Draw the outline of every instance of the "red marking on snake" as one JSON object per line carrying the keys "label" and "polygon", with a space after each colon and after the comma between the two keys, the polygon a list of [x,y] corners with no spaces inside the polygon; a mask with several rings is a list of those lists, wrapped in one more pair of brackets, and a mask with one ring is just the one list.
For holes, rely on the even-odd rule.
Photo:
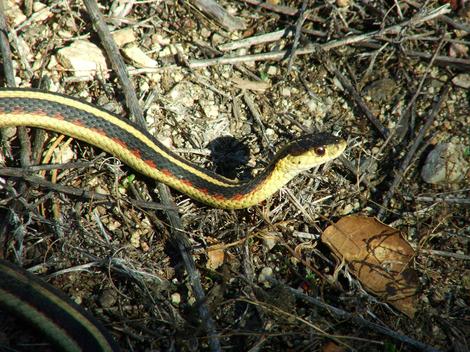
{"label": "red marking on snake", "polygon": [[114,138],[111,138],[114,142],[118,144],[122,147],[126,149],[128,149],[127,144],[123,141],[120,139],[116,137],[112,137]]}
{"label": "red marking on snake", "polygon": [[103,129],[91,127],[92,128],[88,128],[92,131],[100,135],[105,136],[106,136],[106,132]]}
{"label": "red marking on snake", "polygon": [[225,200],[225,196],[221,194],[214,194],[213,197],[214,198],[218,200]]}
{"label": "red marking on snake", "polygon": [[[45,116],[49,116],[49,114],[43,110],[42,109],[38,109],[33,112],[36,115]],[[18,110],[18,113],[23,114],[27,114],[29,113],[20,108],[15,108],[14,110],[16,114]]]}
{"label": "red marking on snake", "polygon": [[78,120],[72,120],[71,123],[77,126],[82,127],[86,127],[86,125],[81,120],[77,119]]}
{"label": "red marking on snake", "polygon": [[186,179],[181,179],[180,182],[189,187],[193,187],[193,186],[192,182]]}
{"label": "red marking on snake", "polygon": [[141,159],[141,154],[140,150],[136,149],[132,149],[134,150],[131,150],[131,153],[138,158]]}
{"label": "red marking on snake", "polygon": [[65,121],[65,117],[61,114],[57,112],[52,116],[55,119],[63,121],[64,119]]}
{"label": "red marking on snake", "polygon": [[243,199],[244,195],[245,194],[242,194],[238,193],[240,194],[236,194],[232,197],[235,201],[239,201]]}
{"label": "red marking on snake", "polygon": [[26,113],[24,109],[18,107],[14,107],[11,111],[11,114],[15,114],[22,115]]}
{"label": "red marking on snake", "polygon": [[165,168],[163,169],[161,169],[161,171],[164,175],[168,177],[172,177],[173,175],[170,170],[169,170]]}
{"label": "red marking on snake", "polygon": [[153,168],[157,168],[157,166],[154,161],[150,160],[144,160],[145,163],[149,166]]}

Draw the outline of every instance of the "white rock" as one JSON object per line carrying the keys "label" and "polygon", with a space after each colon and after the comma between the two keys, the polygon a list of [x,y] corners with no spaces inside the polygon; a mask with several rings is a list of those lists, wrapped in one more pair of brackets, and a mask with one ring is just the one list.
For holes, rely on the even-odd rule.
{"label": "white rock", "polygon": [[85,40],[77,40],[69,46],[61,49],[57,53],[56,57],[60,64],[66,69],[72,70],[75,77],[85,80],[91,80],[97,74],[106,74],[108,70],[105,57],[102,51],[94,44]]}
{"label": "white rock", "polygon": [[424,181],[432,184],[455,183],[460,182],[470,171],[470,163],[465,159],[463,146],[459,144],[449,143],[444,143],[442,144],[438,144],[428,155],[422,170],[421,171],[421,175]]}
{"label": "white rock", "polygon": [[36,17],[35,18],[35,22],[41,22],[52,16],[52,13],[46,5],[40,2],[34,2],[33,5],[33,10]]}
{"label": "white rock", "polygon": [[292,90],[287,87],[283,87],[280,92],[280,94],[284,97],[290,97],[292,94]]}
{"label": "white rock", "polygon": [[128,27],[114,32],[113,31],[112,36],[116,43],[118,47],[122,47],[125,45],[136,41],[135,33],[134,32],[132,28]]}
{"label": "white rock", "polygon": [[274,76],[278,74],[278,70],[276,66],[272,65],[271,64],[268,68],[266,73],[271,76]]}
{"label": "white rock", "polygon": [[212,102],[208,102],[200,107],[202,108],[202,109],[207,117],[212,120],[217,118],[219,114],[219,110],[218,105],[217,105]]}
{"label": "white rock", "polygon": [[135,46],[129,46],[127,47],[122,49],[123,52],[126,57],[129,58],[136,67],[147,68],[151,68],[158,67],[158,62],[152,59],[139,48]]}
{"label": "white rock", "polygon": [[452,79],[452,83],[460,87],[465,89],[469,89],[470,87],[470,74],[466,73],[463,73],[456,76]]}
{"label": "white rock", "polygon": [[9,0],[5,2],[4,1],[5,13],[7,17],[11,26],[16,27],[22,23],[26,20],[26,16],[23,13],[18,5],[19,4],[16,4],[14,0]]}
{"label": "white rock", "polygon": [[272,285],[271,281],[268,279],[273,278],[273,269],[269,267],[264,267],[258,277],[258,282],[262,283],[265,287],[271,287]]}
{"label": "white rock", "polygon": [[178,306],[181,302],[181,297],[179,293],[173,293],[171,296],[171,301],[173,305]]}

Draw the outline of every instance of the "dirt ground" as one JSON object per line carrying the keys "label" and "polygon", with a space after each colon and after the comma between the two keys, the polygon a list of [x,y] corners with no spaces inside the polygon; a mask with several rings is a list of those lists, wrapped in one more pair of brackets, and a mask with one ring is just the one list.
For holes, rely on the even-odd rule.
{"label": "dirt ground", "polygon": [[[25,267],[57,287],[102,321],[124,351],[434,351],[470,351],[470,210],[470,74],[470,5],[464,1],[289,1],[219,0],[218,18],[209,14],[204,1],[154,1],[102,2],[98,5],[125,61],[148,131],[184,158],[230,178],[247,179],[261,171],[285,143],[305,133],[327,132],[344,137],[349,145],[341,158],[300,175],[264,202],[245,210],[217,210],[172,190],[173,203],[182,225],[179,241],[155,183],[99,149],[79,141],[31,130],[31,164],[44,166],[33,170],[20,163],[21,147],[15,134],[2,134],[1,175],[2,256]],[[88,101],[124,117],[130,116],[126,94],[87,10],[82,1],[9,1],[4,2],[16,85],[58,92]],[[326,228],[349,215],[373,216],[399,232],[411,252],[406,268],[413,271],[414,290],[406,312],[396,308],[385,296],[370,290],[365,278],[359,276],[349,258],[333,251],[320,237]],[[19,321],[0,310],[0,351],[54,350]],[[453,144],[461,170],[457,177],[429,184],[422,176],[430,153],[445,142]],[[60,51],[80,41],[96,45],[106,59],[106,67],[101,66],[93,76],[79,76]],[[188,276],[188,259],[181,255],[181,235],[196,268]],[[16,177],[6,175],[5,166],[16,172]],[[118,34],[128,39],[118,42]],[[439,172],[431,167],[431,177]]]}

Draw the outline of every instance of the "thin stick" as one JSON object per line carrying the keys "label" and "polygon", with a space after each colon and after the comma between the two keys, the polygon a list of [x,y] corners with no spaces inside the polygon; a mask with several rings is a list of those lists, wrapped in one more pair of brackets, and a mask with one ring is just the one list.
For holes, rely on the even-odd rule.
{"label": "thin stick", "polygon": [[309,0],[303,0],[301,8],[299,12],[299,17],[297,20],[295,28],[295,34],[288,62],[287,71],[285,77],[289,75],[292,68],[293,62],[296,56],[296,52],[299,42],[301,31],[302,26],[305,20],[305,12],[307,7],[308,1]]}
{"label": "thin stick", "polygon": [[[242,0],[243,2],[260,7],[273,12],[279,13],[290,16],[298,16],[299,10],[296,8],[287,6],[275,5],[265,1],[253,0]],[[311,15],[307,15],[307,19],[318,22],[324,23],[325,21],[323,18]]]}
{"label": "thin stick", "polygon": [[96,1],[92,0],[83,0],[94,27],[100,38],[103,46],[108,56],[112,66],[121,84],[126,101],[126,105],[130,111],[132,116],[141,126],[145,126],[145,120],[136,95],[135,90],[127,72],[127,67],[111,34],[98,8]]}
{"label": "thin stick", "polygon": [[230,32],[247,28],[245,24],[241,19],[234,16],[229,13],[220,5],[216,1],[212,0],[192,0],[191,3],[195,6],[202,12],[211,18],[212,18],[223,27]]}
{"label": "thin stick", "polygon": [[[295,54],[300,55],[310,54],[314,52],[319,48],[325,50],[330,50],[334,48],[366,41],[377,36],[383,36],[384,34],[395,33],[399,32],[404,27],[414,25],[437,18],[452,11],[450,7],[446,4],[424,16],[418,16],[402,23],[380,30],[373,31],[366,34],[357,35],[319,45],[311,44],[297,50]],[[247,62],[273,60],[274,61],[278,61],[286,58],[288,54],[288,50],[281,50],[272,52],[234,57],[223,57],[211,59],[197,60],[190,60],[190,68],[198,68],[221,64],[234,64]]]}
{"label": "thin stick", "polygon": [[[167,209],[166,213],[172,226],[171,231],[173,241],[177,247],[183,259],[184,264],[189,277],[193,293],[197,300],[199,313],[203,326],[207,332],[211,351],[216,352],[222,351],[215,325],[205,302],[206,301],[205,294],[200,279],[200,275],[196,268],[193,257],[189,253],[190,247],[183,231],[183,227],[181,219],[176,211]],[[105,49],[123,87],[123,91],[126,97],[126,104],[141,126],[145,127],[145,122],[134,88],[127,72],[127,69],[116,44],[113,39],[94,0],[84,0],[84,2]],[[175,207],[170,191],[167,186],[161,183],[157,183],[157,187],[163,204],[171,208]]]}
{"label": "thin stick", "polygon": [[328,310],[327,311],[332,315],[342,320],[350,320],[363,327],[384,335],[413,347],[421,351],[430,352],[438,352],[438,350],[419,341],[417,341],[408,336],[400,334],[386,327],[369,321],[359,316],[340,309],[330,305],[316,298],[307,295],[300,292],[296,289],[283,285],[287,289],[296,297],[301,299],[317,307]]}
{"label": "thin stick", "polygon": [[409,166],[414,156],[416,151],[424,138],[427,131],[432,124],[440,109],[442,105],[446,99],[449,92],[451,86],[451,82],[449,80],[442,89],[439,99],[435,104],[424,126],[422,126],[413,144],[406,155],[390,188],[382,204],[381,210],[379,211],[378,218],[382,219],[389,202],[393,196],[397,187],[401,182],[404,176],[405,171]]}
{"label": "thin stick", "polygon": [[348,79],[338,70],[334,67],[332,63],[325,62],[325,64],[334,74],[338,79],[343,86],[349,93],[354,99],[356,103],[363,112],[364,114],[380,133],[384,139],[387,139],[389,133],[388,129],[383,126],[382,124],[374,115],[369,109],[367,105]]}
{"label": "thin stick", "polygon": [[[30,168],[18,168],[2,167],[0,170],[0,176],[4,176],[18,178],[22,179],[33,185],[53,191],[58,193],[67,194],[72,196],[91,200],[95,202],[102,202],[110,204],[117,204],[117,201],[108,195],[91,191],[81,188],[72,187],[48,181],[41,177],[33,175]],[[160,204],[156,202],[151,202],[136,200],[137,199],[126,198],[126,201],[135,206],[146,209],[159,210],[175,209],[168,206]]]}
{"label": "thin stick", "polygon": [[470,198],[463,198],[453,197],[447,196],[449,197],[437,196],[418,196],[415,201],[428,202],[439,202],[450,203],[459,204],[463,205],[470,206]]}

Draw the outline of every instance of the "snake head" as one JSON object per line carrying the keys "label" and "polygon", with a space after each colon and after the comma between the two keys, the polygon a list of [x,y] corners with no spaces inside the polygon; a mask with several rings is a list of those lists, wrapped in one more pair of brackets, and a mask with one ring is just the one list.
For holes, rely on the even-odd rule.
{"label": "snake head", "polygon": [[347,146],[347,142],[342,138],[326,133],[320,133],[305,135],[297,138],[287,145],[278,153],[277,160],[277,167],[281,169],[292,177],[303,171],[322,164],[335,158],[341,155]]}

